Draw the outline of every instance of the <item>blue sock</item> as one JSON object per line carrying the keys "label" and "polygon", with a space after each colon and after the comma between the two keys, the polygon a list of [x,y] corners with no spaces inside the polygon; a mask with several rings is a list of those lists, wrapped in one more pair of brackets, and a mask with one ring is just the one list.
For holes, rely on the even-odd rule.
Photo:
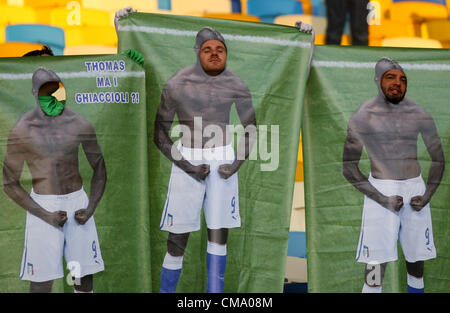
{"label": "blue sock", "polygon": [[208,275],[207,288],[206,293],[222,293],[224,289],[224,279],[226,264],[226,255],[221,256],[207,253],[207,263]]}
{"label": "blue sock", "polygon": [[408,285],[408,293],[424,293],[424,288],[415,288]]}
{"label": "blue sock", "polygon": [[161,276],[160,293],[175,293],[178,281],[181,273],[181,269],[173,270],[167,269],[163,267],[162,266]]}
{"label": "blue sock", "polygon": [[164,259],[161,274],[160,293],[175,293],[179,278],[181,273],[183,261],[183,256],[172,256],[167,252]]}

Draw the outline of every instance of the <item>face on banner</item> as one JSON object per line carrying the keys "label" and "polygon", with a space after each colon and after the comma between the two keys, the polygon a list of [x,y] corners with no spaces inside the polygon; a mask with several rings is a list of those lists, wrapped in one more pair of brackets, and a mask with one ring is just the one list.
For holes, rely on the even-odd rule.
{"label": "face on banner", "polygon": [[[103,220],[106,206],[111,213],[121,206],[114,208],[112,196],[107,190],[107,171],[110,181],[127,181],[132,186],[142,178],[127,171],[121,174],[114,159],[121,156],[114,149],[132,150],[146,135],[144,131],[139,136],[139,129],[145,129],[145,107],[134,100],[139,92],[144,95],[144,72],[126,57],[118,55],[105,57],[39,58],[5,59],[0,62],[0,116],[4,122],[0,129],[3,138],[1,148],[3,193],[0,198],[1,206],[6,210],[1,227],[10,230],[10,236],[0,241],[2,251],[11,251],[10,257],[3,254],[0,259],[1,268],[7,271],[8,280],[0,279],[0,290],[15,292],[26,289],[23,283],[30,282],[30,291],[50,291],[52,284],[39,283],[63,278],[68,270],[67,279],[53,283],[53,290],[73,290],[74,283],[77,288],[87,288],[93,274],[104,271],[103,247],[111,245],[102,234],[104,227],[114,227],[118,232],[122,226],[120,222]],[[124,133],[133,129],[137,131],[136,140],[121,140]],[[101,278],[95,281],[99,289],[109,290],[112,286]],[[132,163],[141,157],[138,152],[122,158]],[[124,198],[128,197],[122,186],[117,185],[116,191]],[[145,203],[129,213],[130,217],[142,209],[147,210]],[[114,126],[109,122],[111,115],[116,115],[116,122]],[[9,270],[20,263],[20,272]],[[128,117],[123,121],[117,117],[124,114]],[[63,267],[62,258],[66,260],[67,268]],[[136,114],[129,114],[132,105]],[[100,222],[94,222],[94,212]],[[113,145],[109,136],[115,136]],[[9,278],[10,273],[15,279]]]}
{"label": "face on banner", "polygon": [[[151,194],[152,236],[158,244],[152,250],[156,260],[152,263],[154,284],[161,291],[202,292],[211,290],[218,291],[282,291],[284,275],[278,272],[285,262],[299,134],[301,103],[309,60],[310,36],[300,33],[295,28],[242,22],[140,13],[131,13],[128,18],[119,20],[119,51],[132,48],[142,53],[146,59],[149,120],[149,136],[154,141],[149,147],[149,168],[158,168],[149,175],[150,189],[160,191]],[[209,279],[208,266],[219,269],[227,263],[224,282],[215,284]],[[169,268],[176,270],[174,283],[167,286]],[[273,183],[283,191],[269,197]],[[246,242],[254,242],[250,247],[244,247]],[[241,265],[248,262],[254,265],[248,267]],[[270,250],[259,249],[262,245]],[[269,259],[266,254],[276,256]]]}
{"label": "face on banner", "polygon": [[[313,236],[319,230],[323,236],[308,242],[309,248],[317,251],[310,258],[323,271],[329,271],[331,267],[345,268],[346,272],[335,279],[346,281],[356,281],[355,277],[361,279],[355,284],[347,284],[348,291],[365,291],[370,290],[397,291],[407,284],[406,276],[423,277],[424,262],[428,272],[446,259],[439,259],[439,245],[443,244],[442,211],[448,189],[448,178],[445,167],[449,125],[447,117],[449,112],[445,104],[447,88],[441,79],[448,69],[445,53],[437,51],[435,57],[431,54],[425,57],[419,51],[404,49],[374,49],[370,51],[356,48],[339,50],[326,47],[319,49],[308,94],[304,129],[305,145],[313,158],[306,157],[305,166],[310,174],[305,176],[307,207],[317,212],[306,230]],[[315,277],[311,285],[312,290],[331,291],[334,280],[327,279],[314,270],[309,277]],[[347,252],[334,251],[332,261],[326,261],[324,257],[334,241],[325,240],[331,233],[340,240],[339,248]],[[318,86],[327,86],[321,96],[312,90]],[[394,268],[399,270],[404,279],[393,277]],[[433,92],[433,98],[429,97],[431,90],[436,88],[442,92]],[[332,217],[326,228],[321,222]],[[417,289],[423,288],[423,282],[413,285]],[[333,192],[321,193],[328,188],[336,188]],[[430,288],[439,288],[437,283],[429,283]],[[324,181],[325,169],[329,178]],[[393,57],[378,57],[387,54]],[[411,62],[415,57],[419,61]],[[340,75],[340,81],[334,79]],[[401,62],[402,58],[410,61]],[[324,122],[331,126],[324,127]],[[368,62],[376,58],[376,62]]]}

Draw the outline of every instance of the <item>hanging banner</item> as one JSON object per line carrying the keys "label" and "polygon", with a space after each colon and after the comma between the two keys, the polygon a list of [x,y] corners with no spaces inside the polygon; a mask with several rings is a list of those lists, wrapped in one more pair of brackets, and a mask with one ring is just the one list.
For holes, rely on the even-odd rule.
{"label": "hanging banner", "polygon": [[98,55],[90,56],[0,58],[0,156],[2,171],[2,190],[0,194],[0,292],[29,292],[30,282],[54,281],[52,292],[73,292],[74,284],[80,284],[79,278],[90,274],[94,275],[94,292],[151,292],[148,200],[145,71],[125,55]]}
{"label": "hanging banner", "polygon": [[342,47],[322,46],[316,48],[305,100],[303,132],[308,269],[308,292],[362,292],[364,283],[373,287],[381,285],[383,292],[405,292],[411,287],[422,290],[423,284],[413,278],[407,278],[407,270],[413,276],[420,276],[424,272],[424,292],[448,292],[450,257],[448,229],[449,222],[450,166],[450,107],[447,102],[450,97],[448,80],[450,69],[450,52],[446,50],[360,47]]}
{"label": "hanging banner", "polygon": [[[140,13],[133,13],[119,21],[119,51],[135,49],[144,55],[146,74],[148,137],[151,268],[153,291],[201,292],[210,291],[243,292],[282,292],[283,286],[302,107],[309,61],[311,35],[302,33],[293,27],[236,21]],[[220,256],[226,256],[224,286],[214,289],[207,281],[207,262],[212,248],[207,243],[207,228],[218,231]],[[167,289],[159,283],[165,280],[162,268],[171,262],[170,254],[177,256],[170,267],[177,272],[179,283]],[[182,251],[171,250],[168,256],[168,240]],[[204,43],[212,41],[207,51]],[[207,154],[216,161],[205,160]],[[221,56],[202,58],[216,53]],[[205,211],[206,224],[203,217],[202,207]],[[225,155],[227,159],[218,162]]]}

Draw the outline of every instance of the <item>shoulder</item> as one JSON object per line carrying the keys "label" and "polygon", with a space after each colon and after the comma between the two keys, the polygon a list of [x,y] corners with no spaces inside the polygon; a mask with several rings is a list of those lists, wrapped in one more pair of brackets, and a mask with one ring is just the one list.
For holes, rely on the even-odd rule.
{"label": "shoulder", "polygon": [[77,125],[78,126],[80,130],[93,130],[93,127],[91,123],[85,117],[71,109],[66,106],[61,117],[63,118],[63,122],[66,123],[73,125]]}
{"label": "shoulder", "polygon": [[420,115],[428,116],[432,117],[431,116],[426,110],[426,109],[413,100],[409,98],[405,97],[403,101],[405,102],[405,106],[408,113],[412,113]]}
{"label": "shoulder", "polygon": [[354,112],[350,118],[351,123],[352,122],[356,122],[363,121],[368,118],[369,115],[371,111],[372,111],[376,108],[377,104],[376,98],[371,98],[360,104],[356,111]]}
{"label": "shoulder", "polygon": [[20,116],[18,120],[16,122],[11,131],[11,133],[22,133],[28,130],[30,123],[31,123],[38,118],[39,118],[38,114],[37,109],[35,109],[26,112]]}
{"label": "shoulder", "polygon": [[186,67],[179,70],[174,74],[170,77],[166,83],[166,86],[174,86],[185,80],[187,78],[193,75],[195,71],[194,70],[194,65],[193,65]]}
{"label": "shoulder", "polygon": [[230,70],[229,69],[225,69],[225,71],[221,74],[222,78],[227,84],[232,85],[232,89],[237,91],[240,92],[248,92],[249,90],[248,85],[237,75]]}

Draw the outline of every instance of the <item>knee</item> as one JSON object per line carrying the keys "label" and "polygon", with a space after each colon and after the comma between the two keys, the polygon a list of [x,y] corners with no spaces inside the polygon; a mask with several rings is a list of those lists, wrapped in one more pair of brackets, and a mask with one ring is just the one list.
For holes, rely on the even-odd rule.
{"label": "knee", "polygon": [[189,237],[189,233],[181,234],[177,234],[169,233],[169,235],[167,243],[167,247],[168,253],[172,256],[178,257],[179,256],[183,256],[187,243]]}

